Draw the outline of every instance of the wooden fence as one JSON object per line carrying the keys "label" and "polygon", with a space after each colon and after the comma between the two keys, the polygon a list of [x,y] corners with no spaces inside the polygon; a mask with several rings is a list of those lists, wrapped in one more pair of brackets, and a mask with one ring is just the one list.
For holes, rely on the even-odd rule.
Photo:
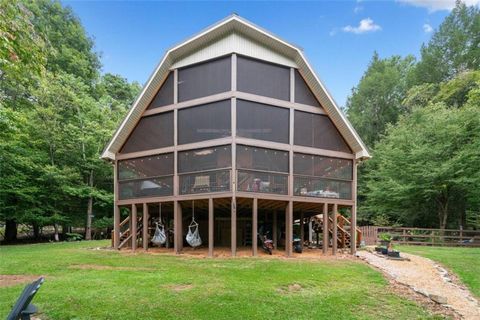
{"label": "wooden fence", "polygon": [[463,246],[480,247],[480,230],[465,230],[447,229],[443,230],[439,229],[419,228],[391,227],[365,226],[359,227],[362,232],[362,239],[365,243],[365,245],[374,245],[378,243],[380,235],[384,233],[390,234],[393,238],[393,242],[398,244],[419,245],[442,246]]}

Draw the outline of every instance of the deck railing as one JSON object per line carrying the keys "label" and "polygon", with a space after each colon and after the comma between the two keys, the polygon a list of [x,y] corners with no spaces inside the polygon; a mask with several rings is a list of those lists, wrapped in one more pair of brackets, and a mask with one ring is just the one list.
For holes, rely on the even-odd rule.
{"label": "deck railing", "polygon": [[155,177],[143,179],[135,179],[120,181],[118,185],[119,187],[119,199],[122,200],[126,199],[147,197],[162,196],[168,196],[173,195],[173,175],[168,175],[170,176]]}
{"label": "deck railing", "polygon": [[195,194],[202,193],[221,192],[230,191],[230,180],[231,170],[213,170],[209,171],[205,171],[193,173],[179,175],[180,189],[180,194]]}
{"label": "deck railing", "polygon": [[294,175],[294,196],[299,196],[325,198],[350,199],[352,198],[352,193],[351,181],[345,181],[332,179],[322,178],[310,176],[304,176]]}
{"label": "deck railing", "polygon": [[284,195],[288,193],[288,174],[282,174],[278,173],[261,171],[249,170],[238,170],[238,179],[237,177],[238,184],[237,191],[247,192],[266,193],[279,194]]}
{"label": "deck railing", "polygon": [[480,230],[446,229],[416,228],[396,227],[361,226],[363,227],[359,227],[362,232],[364,241],[366,245],[376,245],[380,239],[380,234],[385,233],[391,235],[394,243],[400,244],[415,245],[444,246],[465,246],[480,247]]}

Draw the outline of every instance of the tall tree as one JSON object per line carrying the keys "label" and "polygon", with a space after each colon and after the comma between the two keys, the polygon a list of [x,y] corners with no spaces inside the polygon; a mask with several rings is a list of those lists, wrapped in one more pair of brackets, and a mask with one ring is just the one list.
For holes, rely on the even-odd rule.
{"label": "tall tree", "polygon": [[415,80],[417,84],[426,83],[437,83],[454,78],[459,73],[470,70],[480,70],[480,8],[477,6],[468,6],[461,1],[457,1],[456,6],[446,18],[435,32],[427,45],[423,45],[421,49],[421,58],[415,69]]}
{"label": "tall tree", "polygon": [[[387,216],[390,221],[408,225],[446,228],[448,222],[458,227],[458,219],[452,222],[452,218],[462,218],[463,212],[467,210],[479,212],[480,193],[477,187],[480,183],[480,156],[478,152],[480,137],[479,97],[480,81],[476,81],[474,88],[467,82],[454,79],[443,85],[440,90],[426,106],[414,107],[412,113],[401,118],[396,126],[389,126],[386,135],[376,146],[374,152],[375,156],[367,165],[369,169],[366,176],[366,186],[367,200],[362,212],[369,212],[376,216]],[[449,99],[448,92],[464,92],[463,84],[470,88],[466,101],[460,108]],[[466,77],[475,79],[479,74]]]}
{"label": "tall tree", "polygon": [[88,37],[79,20],[69,8],[64,7],[57,1],[44,0],[25,2],[0,0],[0,67],[0,174],[0,219],[7,222],[7,240],[15,240],[17,222],[32,224],[35,234],[39,235],[39,228],[45,225],[54,225],[57,240],[59,225],[87,223],[86,238],[90,238],[90,228],[94,214],[98,218],[111,217],[112,191],[112,168],[98,157],[111,134],[139,91],[139,84],[131,84],[123,78],[109,74],[100,77],[98,56],[93,50],[93,41]]}
{"label": "tall tree", "polygon": [[405,112],[402,102],[405,97],[408,87],[408,79],[409,73],[414,64],[414,58],[410,56],[403,58],[396,56],[390,58],[384,59],[379,58],[378,54],[375,52],[367,69],[357,86],[353,88],[351,96],[347,100],[346,111],[349,119],[367,145],[373,147],[385,130],[387,124],[396,122],[399,116]]}

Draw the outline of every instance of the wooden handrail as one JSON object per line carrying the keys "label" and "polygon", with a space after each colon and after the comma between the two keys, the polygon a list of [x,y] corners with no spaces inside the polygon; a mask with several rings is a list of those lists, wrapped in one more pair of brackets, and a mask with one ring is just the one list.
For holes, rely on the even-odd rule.
{"label": "wooden handrail", "polygon": [[119,227],[120,227],[124,226],[128,221],[129,223],[130,217],[129,215],[128,217],[123,220],[119,225]]}

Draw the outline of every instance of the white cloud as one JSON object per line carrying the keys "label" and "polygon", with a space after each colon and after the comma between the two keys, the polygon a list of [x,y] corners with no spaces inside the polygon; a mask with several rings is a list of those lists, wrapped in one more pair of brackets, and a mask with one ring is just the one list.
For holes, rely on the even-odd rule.
{"label": "white cloud", "polygon": [[423,25],[423,29],[425,33],[431,33],[433,30],[432,26],[430,24],[426,23]]}
{"label": "white cloud", "polygon": [[356,7],[355,5],[354,12],[356,14],[357,14],[362,11],[363,11],[364,8],[362,6],[358,5]]}
{"label": "white cloud", "polygon": [[361,34],[369,32],[373,32],[377,31],[382,30],[381,26],[376,24],[375,24],[373,20],[369,18],[365,18],[367,19],[362,19],[357,27],[353,27],[349,25],[342,28],[343,31],[357,34]]}
{"label": "white cloud", "polygon": [[[456,0],[396,0],[399,2],[418,7],[422,7],[427,8],[429,12],[432,12],[444,10],[450,10],[454,8]],[[462,0],[465,4],[469,6],[476,5],[480,5],[480,0]]]}

